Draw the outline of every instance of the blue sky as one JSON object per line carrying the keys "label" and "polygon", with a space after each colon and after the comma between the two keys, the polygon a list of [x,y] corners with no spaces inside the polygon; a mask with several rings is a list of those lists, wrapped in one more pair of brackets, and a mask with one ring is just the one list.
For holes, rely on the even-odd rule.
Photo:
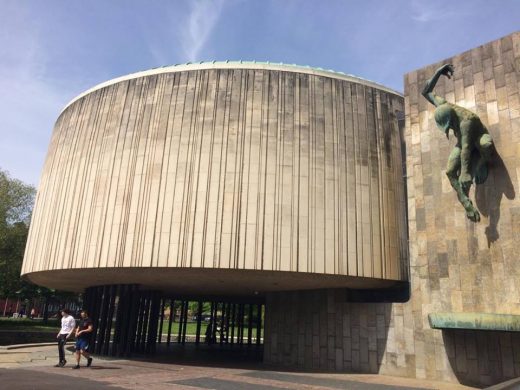
{"label": "blue sky", "polygon": [[52,0],[42,1],[0,0],[0,168],[9,171],[12,176],[34,185],[38,183],[53,125],[63,106],[75,96],[96,84],[124,74],[170,64],[207,60],[256,60],[315,66],[357,75],[402,91],[403,74],[490,41],[520,29],[520,0],[391,0],[335,1],[329,0],[301,1],[281,0],[276,1],[244,0],[141,1],[117,0],[108,1]]}

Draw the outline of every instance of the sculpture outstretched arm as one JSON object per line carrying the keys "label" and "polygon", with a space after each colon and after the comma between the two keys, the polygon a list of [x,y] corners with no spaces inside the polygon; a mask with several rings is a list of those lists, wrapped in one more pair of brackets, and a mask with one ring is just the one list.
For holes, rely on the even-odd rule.
{"label": "sculpture outstretched arm", "polygon": [[449,64],[445,64],[436,71],[432,78],[427,81],[425,86],[421,94],[432,104],[436,106],[446,103],[445,99],[434,94],[433,90],[435,87],[437,82],[441,75],[444,75],[449,78],[453,75],[454,69],[453,65]]}

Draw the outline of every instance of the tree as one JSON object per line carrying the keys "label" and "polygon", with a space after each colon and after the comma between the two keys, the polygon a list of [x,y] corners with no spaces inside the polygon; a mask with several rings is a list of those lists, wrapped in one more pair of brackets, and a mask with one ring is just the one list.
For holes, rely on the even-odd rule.
{"label": "tree", "polygon": [[18,222],[2,230],[0,241],[0,295],[6,297],[14,297],[23,288],[24,282],[20,277],[21,266],[23,259],[25,245],[27,237],[28,228],[23,222]]}
{"label": "tree", "polygon": [[78,299],[78,295],[73,293],[58,291],[35,285],[21,278],[20,275],[29,228],[30,220],[36,192],[35,188],[16,179],[11,178],[8,173],[0,169],[0,296],[8,298],[18,298],[23,301],[35,298],[43,298],[45,303],[44,320],[47,316],[47,308],[49,303],[57,303],[64,304]]}
{"label": "tree", "polygon": [[34,201],[35,191],[34,187],[27,185],[16,179],[11,178],[7,172],[0,170],[0,295],[6,297],[14,297],[28,282],[21,280],[20,274],[28,232],[31,213]]}
{"label": "tree", "polygon": [[36,191],[32,186],[25,184],[19,180],[11,178],[8,173],[0,169],[0,296],[8,298],[18,298],[23,301],[35,298],[44,298],[45,306],[49,303],[64,303],[77,299],[77,294],[58,291],[35,285],[21,278],[20,275],[29,228],[30,220]]}
{"label": "tree", "polygon": [[0,169],[0,226],[4,227],[18,222],[22,222],[29,226],[29,223],[34,201],[34,197],[36,192],[35,188],[29,185],[25,184],[19,180],[11,178],[8,173]]}

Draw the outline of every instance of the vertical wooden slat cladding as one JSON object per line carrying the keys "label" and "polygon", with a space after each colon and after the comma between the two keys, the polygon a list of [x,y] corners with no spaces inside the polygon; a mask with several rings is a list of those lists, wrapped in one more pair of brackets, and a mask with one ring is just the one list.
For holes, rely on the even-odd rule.
{"label": "vertical wooden slat cladding", "polygon": [[22,274],[39,271],[75,268],[133,267],[191,267],[306,272],[403,280],[407,279],[406,231],[400,136],[395,113],[402,110],[403,100],[400,96],[364,83],[304,73],[262,69],[194,69],[189,71],[161,73],[121,81],[93,91],[79,98],[66,108],[56,123],[40,184]]}

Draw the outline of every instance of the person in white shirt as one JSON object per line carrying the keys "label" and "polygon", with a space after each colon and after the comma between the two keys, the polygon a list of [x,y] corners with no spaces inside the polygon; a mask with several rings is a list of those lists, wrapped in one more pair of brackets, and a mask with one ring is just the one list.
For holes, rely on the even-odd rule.
{"label": "person in white shirt", "polygon": [[66,342],[72,334],[76,326],[76,322],[73,316],[71,316],[68,309],[62,309],[61,312],[62,317],[61,320],[61,329],[57,335],[58,343],[59,359],[59,363],[54,366],[57,367],[61,367],[65,366],[66,362],[65,357],[65,351],[64,349]]}

